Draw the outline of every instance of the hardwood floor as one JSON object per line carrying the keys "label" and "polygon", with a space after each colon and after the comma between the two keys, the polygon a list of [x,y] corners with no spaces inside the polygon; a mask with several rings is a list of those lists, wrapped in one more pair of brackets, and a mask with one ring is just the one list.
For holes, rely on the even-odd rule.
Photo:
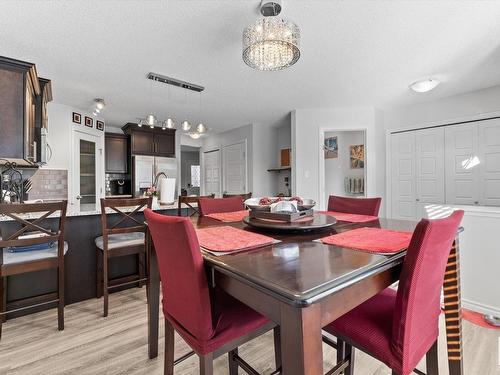
{"label": "hardwood floor", "polygon": [[[102,318],[102,300],[94,299],[71,305],[66,308],[66,326],[63,332],[57,331],[57,313],[56,309],[7,321],[3,327],[3,334],[0,343],[0,375],[57,374],[124,374],[131,375],[163,373],[163,340],[160,341],[160,356],[154,360],[149,360],[147,356],[147,324],[145,288],[124,291],[110,295],[110,309],[108,318]],[[465,368],[465,375],[500,375],[500,368],[497,364],[499,331],[489,330],[464,322]],[[273,371],[273,338],[272,332],[241,347],[240,354],[261,373],[268,374]],[[362,353],[357,354],[355,373],[359,375],[389,375],[390,371],[386,366]],[[198,357],[192,357],[174,368],[176,375],[198,374]],[[439,347],[440,357],[440,374],[448,374],[445,350],[445,336],[441,334]],[[215,374],[228,374],[227,357],[224,356],[215,361]],[[335,351],[324,344],[325,370],[333,366]],[[176,340],[176,358],[189,350],[177,335]],[[163,339],[163,321],[160,321],[160,334]],[[424,362],[419,369],[425,370]],[[240,368],[240,375],[245,373]]]}

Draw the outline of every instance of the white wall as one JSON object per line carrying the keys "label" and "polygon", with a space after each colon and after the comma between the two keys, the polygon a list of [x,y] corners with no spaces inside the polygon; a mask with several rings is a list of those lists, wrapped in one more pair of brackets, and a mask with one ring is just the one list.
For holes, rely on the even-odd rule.
{"label": "white wall", "polygon": [[[498,293],[498,265],[500,261],[498,249],[498,242],[495,231],[500,227],[500,210],[496,207],[452,206],[465,210],[465,215],[462,224],[465,230],[460,236],[462,299],[464,307],[487,314],[500,316],[500,293]],[[500,115],[500,85],[491,88],[480,90],[420,104],[385,111],[383,115],[383,122],[387,131],[398,129],[414,129],[484,118]]]}
{"label": "white wall", "polygon": [[253,127],[253,181],[252,192],[254,197],[269,196],[273,196],[277,194],[278,186],[278,180],[275,174],[266,170],[278,166],[278,153],[277,149],[278,139],[278,128],[273,127],[262,124],[254,124]]}
{"label": "white wall", "polygon": [[[95,121],[98,120],[106,121],[101,117],[95,118],[89,113],[77,108],[54,102],[48,103],[48,134],[47,139],[52,151],[52,157],[43,168],[54,169],[63,169],[68,171],[68,190],[69,210],[71,210],[71,204],[74,198],[73,189],[74,189],[73,162],[73,134],[74,130],[82,131],[99,137],[99,146],[102,150],[102,156],[104,153],[104,132],[96,129]],[[72,112],[81,113],[82,124],[76,124],[72,122]],[[85,127],[84,122],[85,115],[94,118],[94,128]],[[101,168],[102,173],[100,186],[104,187],[104,156],[101,158]],[[102,195],[104,197],[104,188]]]}
{"label": "white wall", "polygon": [[[279,127],[278,128],[278,134],[277,157],[277,166],[280,166],[281,156],[281,149],[290,148],[292,147],[291,140],[291,116],[287,116],[287,120],[285,124]],[[277,192],[287,195],[289,190],[291,187],[291,171],[282,171],[277,173],[275,178],[277,179]],[[291,157],[293,160],[293,149],[291,153]],[[286,186],[286,179],[288,179],[288,186]]]}
{"label": "white wall", "polygon": [[384,117],[383,121],[386,129],[411,128],[417,128],[437,124],[458,121],[471,117],[471,118],[488,117],[488,114],[498,114],[500,110],[500,86],[494,86],[494,87],[453,96],[429,102],[426,102],[411,106],[397,108],[384,111]]}
{"label": "white wall", "polygon": [[[323,152],[322,147],[323,132],[338,130],[366,130],[366,144],[365,148],[366,158],[365,166],[367,170],[365,185],[367,196],[385,196],[385,178],[377,178],[377,173],[385,172],[384,147],[383,137],[385,137],[383,127],[378,122],[378,113],[374,108],[366,107],[358,108],[347,108],[297,109],[292,112],[292,146],[294,153],[292,160],[292,193],[307,198],[315,199],[319,204],[319,208],[324,209],[326,205],[323,198],[325,195],[324,186],[320,186],[320,152]],[[385,215],[384,204],[381,210],[381,216]]]}
{"label": "white wall", "polygon": [[325,200],[330,195],[348,195],[344,187],[344,181],[345,177],[364,178],[365,168],[350,169],[350,146],[355,145],[364,144],[364,131],[342,131],[338,132],[329,132],[325,133],[325,138],[332,137],[337,137],[338,147],[338,157],[336,158],[325,159]]}

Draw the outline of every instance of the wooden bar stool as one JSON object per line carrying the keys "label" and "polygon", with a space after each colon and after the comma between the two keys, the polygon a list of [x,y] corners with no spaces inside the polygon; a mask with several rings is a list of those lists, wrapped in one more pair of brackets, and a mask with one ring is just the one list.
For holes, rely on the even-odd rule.
{"label": "wooden bar stool", "polygon": [[[97,258],[97,278],[96,282],[97,288],[96,292],[97,298],[104,297],[103,317],[108,316],[109,296],[109,290],[132,284],[137,284],[140,288],[147,280],[147,272],[148,266],[146,246],[146,233],[147,227],[143,219],[139,219],[135,216],[145,207],[151,209],[152,197],[147,198],[115,199],[101,199],[101,208],[102,236],[95,238]],[[133,254],[137,254],[139,263],[138,274],[125,277],[116,278],[111,280],[109,278],[109,259]],[[107,214],[107,210],[119,214],[119,218],[114,224],[108,221],[110,217]],[[125,207],[129,212],[124,212]],[[128,222],[128,226],[123,224]]]}
{"label": "wooden bar stool", "polygon": [[[199,197],[200,198],[215,198],[215,194],[210,194],[212,195],[202,196],[179,196],[178,201],[178,216],[183,216],[182,213],[182,204],[184,204],[188,206],[188,211],[187,216],[191,217],[192,216],[196,214],[199,214],[199,207],[191,205],[194,203],[198,204]],[[189,209],[193,209],[193,212],[189,213]]]}
{"label": "wooden bar stool", "polygon": [[[0,339],[2,331],[2,324],[7,314],[33,308],[57,303],[58,309],[58,330],[64,330],[64,256],[68,250],[68,245],[64,240],[64,230],[66,215],[67,201],[50,203],[24,204],[0,204],[0,214],[12,218],[19,228],[12,234],[0,233],[0,248],[4,249],[0,253]],[[10,311],[6,300],[7,290],[7,276],[43,270],[56,269],[58,277],[57,291],[43,295],[15,301],[15,305]],[[52,215],[59,213],[57,229],[50,229],[54,226],[47,223],[47,218]],[[36,219],[26,219],[22,217],[28,214],[36,214]]]}

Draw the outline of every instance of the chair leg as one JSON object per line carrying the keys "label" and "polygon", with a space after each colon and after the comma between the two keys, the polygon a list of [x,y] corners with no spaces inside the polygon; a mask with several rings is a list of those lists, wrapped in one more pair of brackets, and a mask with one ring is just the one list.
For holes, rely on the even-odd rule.
{"label": "chair leg", "polygon": [[64,258],[59,262],[58,271],[58,330],[60,331],[64,330],[64,317],[65,295],[65,285]]}
{"label": "chair leg", "polygon": [[103,266],[102,268],[103,261],[102,250],[96,248],[96,297],[100,299],[103,295]]}
{"label": "chair leg", "polygon": [[344,351],[345,358],[349,359],[349,364],[346,368],[344,372],[344,375],[353,375],[354,373],[355,348],[351,345],[346,343],[344,343]]}
{"label": "chair leg", "polygon": [[[139,254],[138,252],[138,273],[139,279],[143,279],[145,276],[145,254],[144,252],[140,252]],[[144,286],[144,282],[139,280],[138,287],[141,288]]]}
{"label": "chair leg", "polygon": [[104,301],[103,312],[103,316],[106,317],[108,316],[109,292],[108,285],[108,262],[109,260],[108,256],[107,251],[103,251],[103,293]]}
{"label": "chair leg", "polygon": [[199,357],[200,375],[213,375],[213,353],[208,354],[204,355],[199,355]]}
{"label": "chair leg", "polygon": [[280,327],[276,326],[273,331],[274,339],[275,362],[275,366],[276,370],[280,370],[282,366],[281,345],[281,340]]}
{"label": "chair leg", "polygon": [[337,338],[337,350],[336,348],[337,356],[337,360],[336,362],[337,364],[343,361],[345,357],[345,345],[344,341],[339,338]]}
{"label": "chair leg", "polygon": [[437,339],[436,341],[429,350],[426,355],[426,374],[429,375],[438,375],[439,373],[438,360],[438,344]]}
{"label": "chair leg", "polygon": [[165,350],[164,357],[164,375],[173,375],[174,373],[174,329],[170,322],[165,318],[165,347],[164,352]]}
{"label": "chair leg", "polygon": [[237,348],[227,353],[229,354],[228,355],[229,373],[229,375],[238,375],[238,363],[235,356],[239,355],[238,354],[238,350]]}
{"label": "chair leg", "polygon": [[[6,277],[4,277],[0,276],[0,313],[2,313],[6,311],[6,295],[7,291],[6,284]],[[2,333],[2,327],[3,321],[4,323],[6,319],[6,315],[1,314],[3,315],[0,315],[0,339],[1,341]]]}

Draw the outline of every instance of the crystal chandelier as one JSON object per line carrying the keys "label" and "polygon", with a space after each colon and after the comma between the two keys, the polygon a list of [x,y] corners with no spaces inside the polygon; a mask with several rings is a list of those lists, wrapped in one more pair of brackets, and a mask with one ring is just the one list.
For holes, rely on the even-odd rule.
{"label": "crystal chandelier", "polygon": [[261,6],[261,12],[265,17],[248,26],[243,33],[243,60],[249,66],[255,69],[263,71],[273,71],[285,69],[295,64],[300,59],[300,29],[295,23],[277,17],[281,10],[281,5],[276,1],[269,1],[263,0]]}

